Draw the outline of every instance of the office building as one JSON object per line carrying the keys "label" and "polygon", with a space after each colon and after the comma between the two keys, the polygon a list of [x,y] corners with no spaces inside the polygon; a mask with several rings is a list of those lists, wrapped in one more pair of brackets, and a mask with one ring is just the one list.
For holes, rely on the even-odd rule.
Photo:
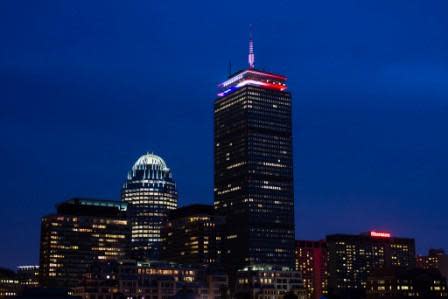
{"label": "office building", "polygon": [[158,259],[160,255],[161,235],[162,224],[166,221],[168,212],[177,208],[177,195],[175,183],[170,170],[164,160],[160,156],[148,153],[138,159],[129,172],[122,189],[121,199],[129,205],[128,215],[131,228],[131,239],[129,257],[139,260],[154,259]]}
{"label": "office building", "polygon": [[445,279],[437,269],[428,269],[428,270],[416,268],[412,269],[407,269],[394,267],[377,270],[370,274],[367,281],[367,299],[397,299],[414,298],[431,299],[442,298],[447,299],[448,295],[447,284]]}
{"label": "office building", "polygon": [[292,270],[286,267],[263,265],[252,265],[239,270],[238,270],[236,278],[235,297],[238,298],[263,299],[282,299],[288,295],[293,295],[300,299],[307,299],[306,292],[304,288],[300,272]]}
{"label": "office building", "polygon": [[200,265],[214,264],[217,262],[219,251],[217,247],[217,242],[219,242],[220,236],[216,228],[216,221],[220,222],[220,217],[215,216],[214,206],[198,204],[194,204],[171,211],[168,216],[168,221],[166,222],[162,231],[162,244],[161,259],[164,260],[183,264]]}
{"label": "office building", "polygon": [[56,213],[43,217],[41,225],[40,262],[39,276],[41,285],[45,287],[72,287],[78,284],[83,274],[91,263],[100,260],[122,259],[126,253],[129,231],[126,216],[127,207],[125,203],[107,200],[83,199],[76,198],[58,204]]}
{"label": "office building", "polygon": [[223,263],[230,267],[229,271],[234,272],[248,265],[265,264],[294,267],[294,204],[293,181],[291,95],[287,90],[285,76],[254,69],[253,43],[250,41],[249,68],[235,73],[218,86],[220,90],[214,105],[214,202],[217,213],[225,217],[226,223],[223,227]]}
{"label": "office building", "polygon": [[18,279],[22,288],[35,288],[39,286],[39,266],[37,265],[21,265],[23,266],[18,266],[16,271]]}
{"label": "office building", "polygon": [[439,270],[442,275],[447,279],[448,279],[448,256],[443,249],[430,249],[427,256],[418,255],[416,259],[417,265],[417,267],[424,269],[435,269]]}
{"label": "office building", "polygon": [[330,295],[338,295],[344,298],[356,298],[363,295],[365,291],[369,274],[376,270],[384,268],[397,267],[406,269],[415,267],[415,244],[414,239],[404,238],[392,237],[390,233],[371,231],[371,232],[359,235],[349,235],[341,234],[329,235],[326,239],[328,259],[328,291]]}
{"label": "office building", "polygon": [[193,296],[188,298],[207,299],[218,299],[222,298],[222,292],[227,289],[227,276],[221,273],[205,272],[201,275],[202,269],[180,265],[175,263],[157,262],[138,262],[131,260],[123,260],[104,263],[98,263],[91,266],[84,276],[83,281],[80,286],[74,289],[74,294],[85,299],[113,298],[124,298],[135,299],[140,298],[159,299],[176,298],[175,296],[184,293],[189,293]]}
{"label": "office building", "polygon": [[296,240],[296,265],[295,269],[301,273],[304,286],[309,299],[318,299],[327,294],[327,250],[325,241],[316,241]]}

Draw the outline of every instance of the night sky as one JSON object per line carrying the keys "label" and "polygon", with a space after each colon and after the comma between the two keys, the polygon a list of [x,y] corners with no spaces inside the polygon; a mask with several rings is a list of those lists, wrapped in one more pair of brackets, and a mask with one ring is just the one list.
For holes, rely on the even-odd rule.
{"label": "night sky", "polygon": [[430,247],[448,247],[448,182],[448,1],[442,0],[243,1],[45,1],[0,1],[0,266],[14,267],[19,264],[38,263],[40,217],[53,212],[55,203],[76,196],[119,199],[120,189],[127,172],[138,157],[149,150],[163,157],[174,174],[182,205],[196,202],[209,203],[213,201],[213,105],[217,84],[227,78],[229,59],[234,71],[247,66],[247,45],[249,24],[253,25],[257,68],[288,75],[289,90],[293,93],[296,235],[302,239],[319,239],[330,233],[358,233],[373,229],[385,229],[398,236],[415,237],[418,251],[423,254]]}

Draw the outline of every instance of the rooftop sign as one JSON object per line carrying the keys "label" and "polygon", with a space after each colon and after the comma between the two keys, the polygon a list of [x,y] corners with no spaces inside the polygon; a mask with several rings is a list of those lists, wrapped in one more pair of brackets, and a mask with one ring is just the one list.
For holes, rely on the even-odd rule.
{"label": "rooftop sign", "polygon": [[371,231],[370,234],[371,237],[380,238],[391,238],[391,234],[387,232],[383,232]]}

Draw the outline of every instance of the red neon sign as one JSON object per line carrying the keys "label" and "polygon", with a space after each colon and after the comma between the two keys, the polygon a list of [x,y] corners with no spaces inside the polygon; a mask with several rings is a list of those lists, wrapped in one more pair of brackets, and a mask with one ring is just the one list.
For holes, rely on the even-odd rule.
{"label": "red neon sign", "polygon": [[391,234],[386,232],[383,232],[371,231],[370,234],[371,237],[382,238],[391,238]]}

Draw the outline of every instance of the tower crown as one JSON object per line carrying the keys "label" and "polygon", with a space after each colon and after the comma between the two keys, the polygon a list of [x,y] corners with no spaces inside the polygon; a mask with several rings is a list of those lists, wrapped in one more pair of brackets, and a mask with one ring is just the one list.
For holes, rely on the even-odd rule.
{"label": "tower crown", "polygon": [[227,80],[222,83],[218,86],[219,90],[218,96],[221,97],[231,93],[247,85],[256,86],[268,89],[283,91],[287,89],[286,81],[287,77],[280,75],[257,70],[249,68],[249,69],[241,71],[236,73]]}
{"label": "tower crown", "polygon": [[266,89],[276,90],[279,91],[283,91],[287,89],[286,81],[287,77],[280,75],[267,72],[255,69],[255,62],[254,45],[252,31],[250,26],[249,43],[249,47],[248,62],[249,66],[248,69],[237,72],[232,75],[229,75],[229,78],[225,81],[218,85],[219,90],[218,97],[222,97],[227,95],[247,85],[260,87]]}
{"label": "tower crown", "polygon": [[164,160],[160,157],[152,153],[147,153],[143,155],[134,163],[133,169],[137,169],[141,167],[150,166],[151,166],[162,169],[167,169],[167,166]]}

